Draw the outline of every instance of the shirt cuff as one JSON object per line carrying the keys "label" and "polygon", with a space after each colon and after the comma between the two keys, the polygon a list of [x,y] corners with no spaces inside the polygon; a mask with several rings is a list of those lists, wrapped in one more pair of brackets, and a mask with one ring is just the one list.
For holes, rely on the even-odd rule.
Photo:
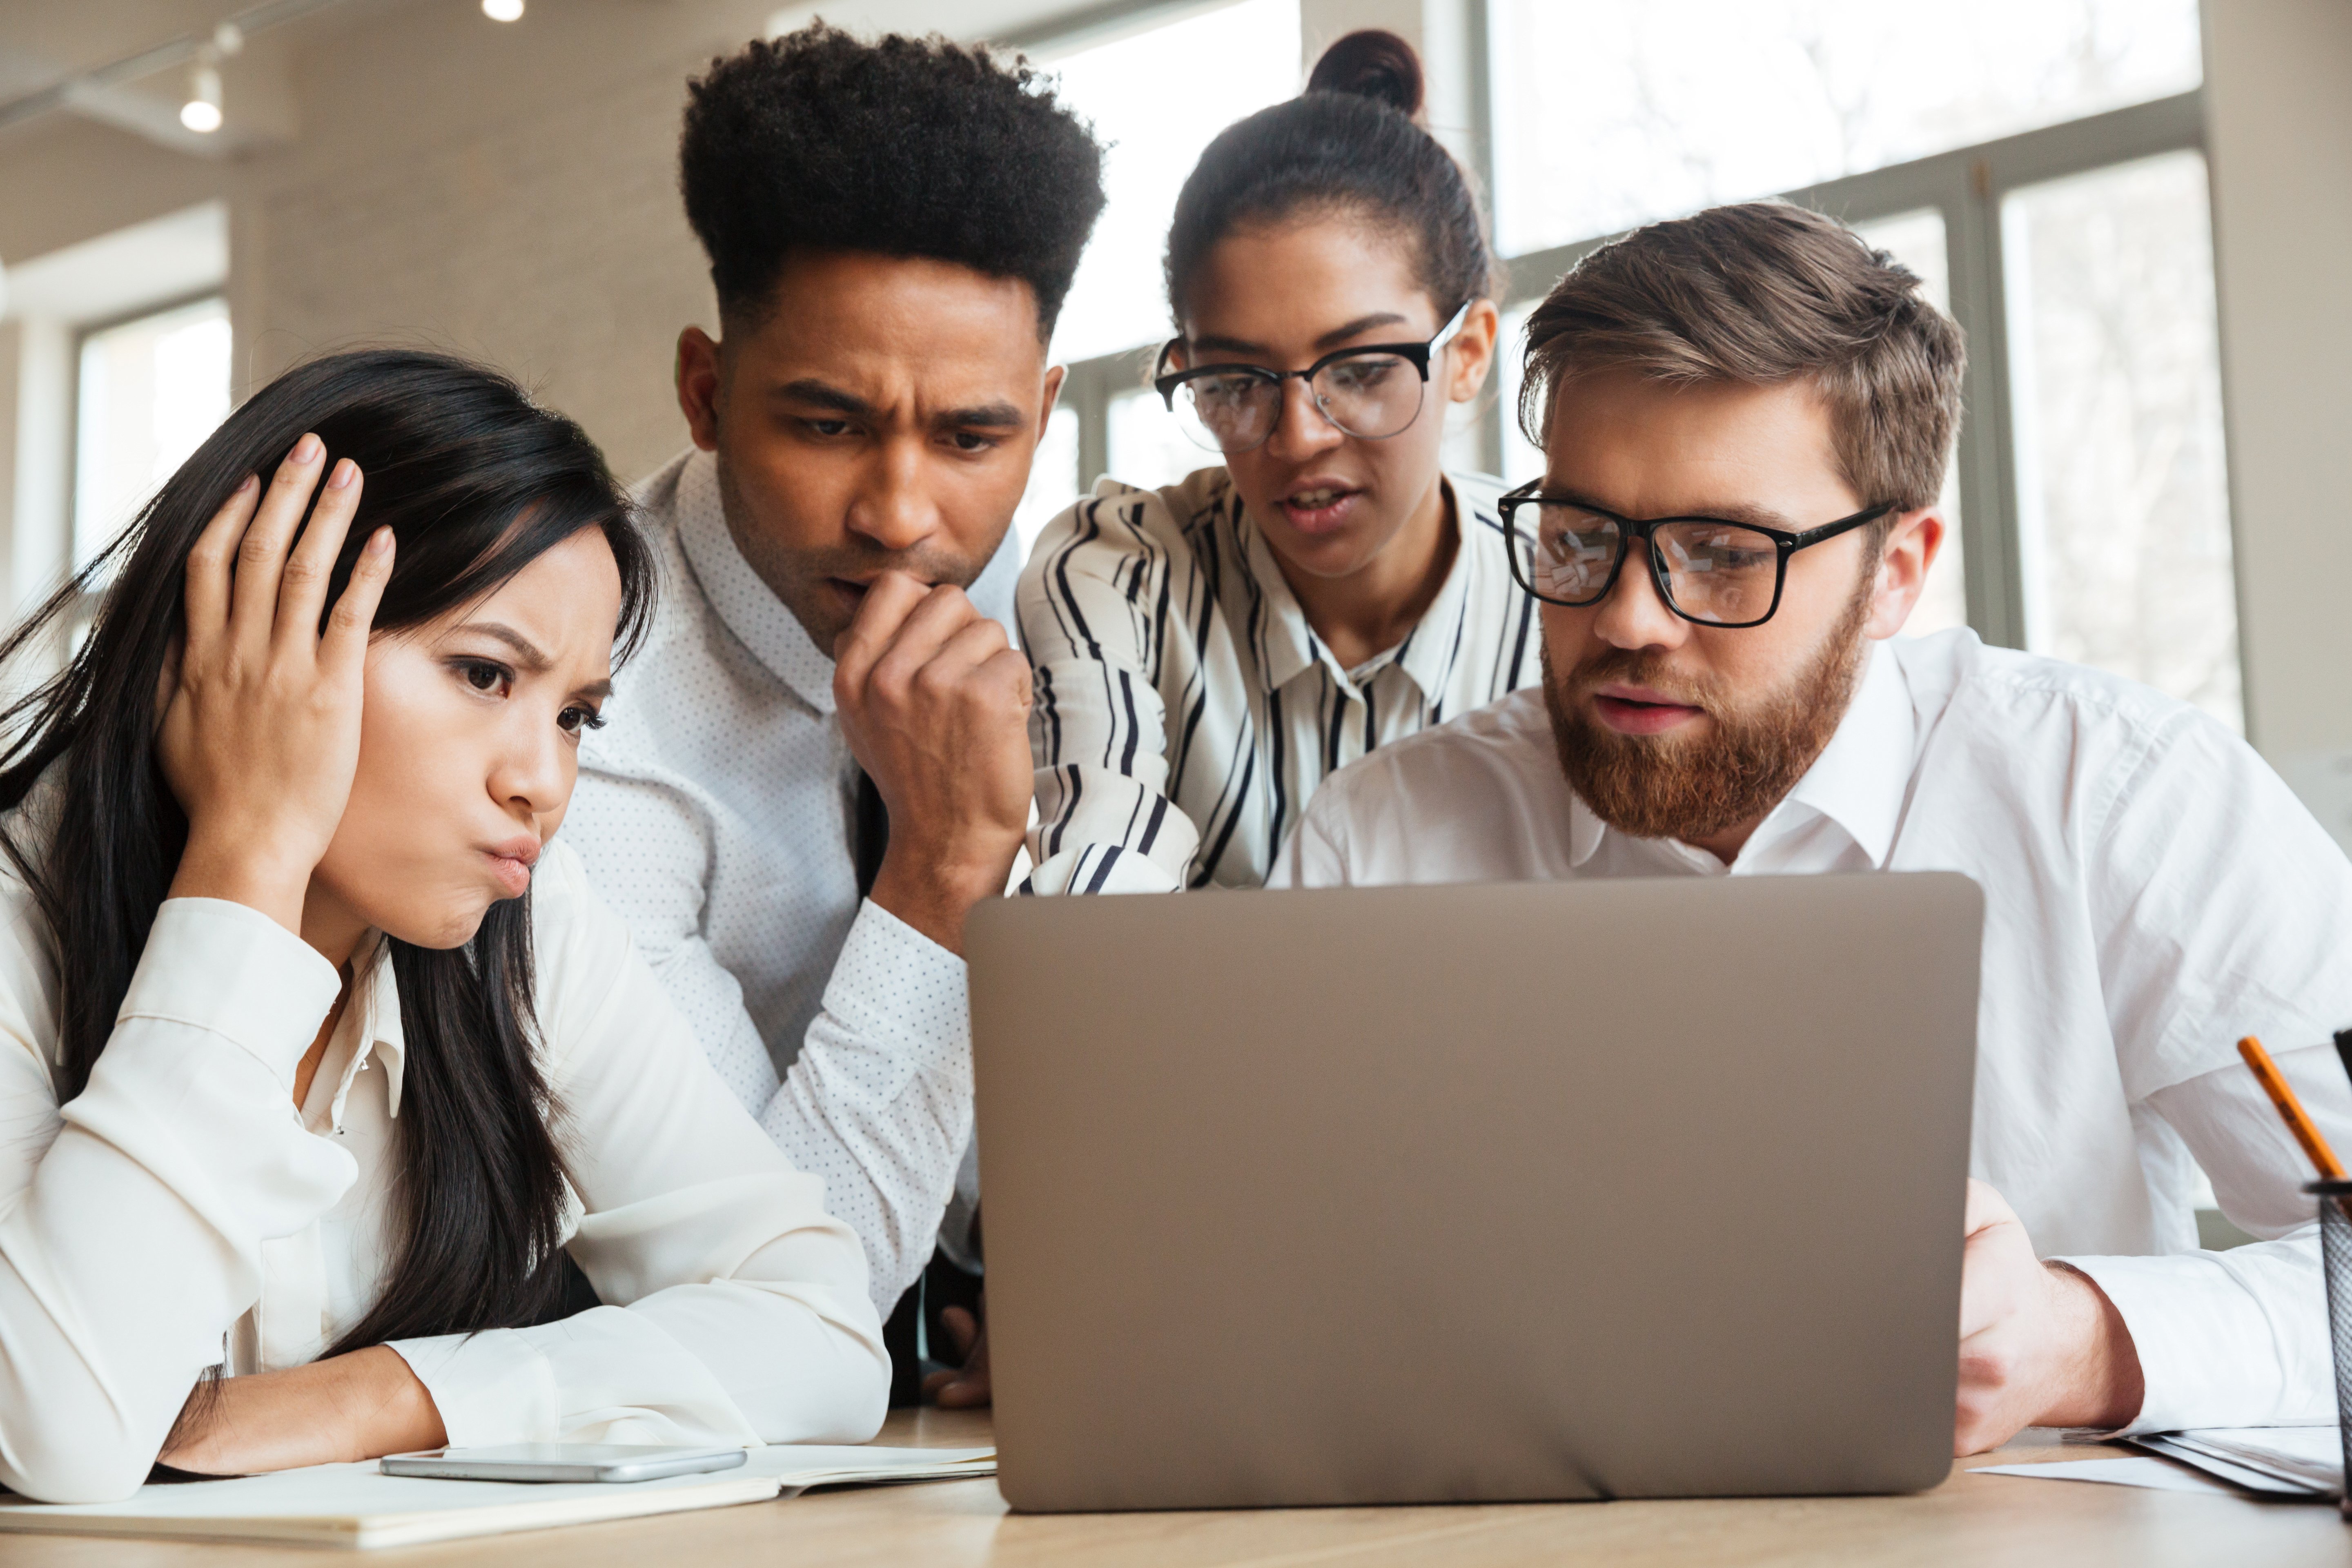
{"label": "shirt cuff", "polygon": [[823,1011],[856,1037],[887,1042],[907,1067],[918,1070],[969,1058],[968,973],[964,961],[869,900],[864,902],[838,954],[823,998]]}
{"label": "shirt cuff", "polygon": [[1091,843],[1056,854],[1035,867],[1019,889],[1027,894],[1052,895],[1113,893],[1161,893],[1181,890],[1181,879],[1149,856],[1115,844]]}
{"label": "shirt cuff", "polygon": [[515,1330],[495,1330],[387,1342],[404,1359],[434,1400],[450,1447],[561,1440],[561,1400],[552,1368],[546,1356]]}
{"label": "shirt cuff", "polygon": [[2112,1436],[2217,1426],[2263,1426],[2333,1415],[2333,1392],[2325,1374],[2299,1376],[2280,1359],[2295,1360],[2291,1342],[2302,1337],[2277,1321],[2245,1283],[2210,1255],[2051,1258],[2093,1279],[2114,1305],[2131,1335],[2145,1383],[2139,1414]]}
{"label": "shirt cuff", "polygon": [[337,967],[275,921],[250,907],[223,900],[182,898],[164,900],[158,910],[140,962],[118,1011],[117,1024],[138,1016],[173,1022],[220,1034],[259,1060],[290,1090],[294,1073],[342,987]]}

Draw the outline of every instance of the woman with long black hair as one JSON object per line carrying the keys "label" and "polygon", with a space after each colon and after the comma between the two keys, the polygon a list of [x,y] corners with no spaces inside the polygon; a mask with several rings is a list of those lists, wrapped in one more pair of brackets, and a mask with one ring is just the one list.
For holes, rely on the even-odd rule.
{"label": "woman with long black hair", "polygon": [[[132,1490],[155,1464],[214,1474],[354,1459],[450,1442],[863,1439],[880,1421],[887,1373],[858,1244],[728,1093],[555,833],[612,670],[648,616],[654,569],[623,497],[585,434],[496,374],[440,355],[373,351],[330,356],[286,374],[229,416],[84,581],[114,576],[70,665],[8,711],[0,789],[0,1483],[44,1500],[104,1500]],[[55,646],[69,588],[0,646],[0,675]],[[567,1253],[607,1306],[566,1300]]]}

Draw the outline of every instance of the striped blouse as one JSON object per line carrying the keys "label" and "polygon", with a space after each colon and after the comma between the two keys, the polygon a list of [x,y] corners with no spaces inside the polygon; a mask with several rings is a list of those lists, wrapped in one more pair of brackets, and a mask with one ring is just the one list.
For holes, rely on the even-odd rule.
{"label": "striped blouse", "polygon": [[1021,578],[1016,604],[1021,638],[1033,662],[1036,700],[1030,722],[1038,816],[1027,844],[1034,868],[1024,890],[1044,892],[1162,891],[1212,886],[1257,888],[1309,796],[1325,776],[1374,749],[1486,704],[1538,679],[1538,643],[1532,600],[1512,582],[1496,501],[1501,482],[1483,475],[1446,475],[1463,540],[1433,603],[1402,643],[1351,669],[1342,668],[1314,631],[1223,467],[1154,491],[1108,479],[1045,528]]}

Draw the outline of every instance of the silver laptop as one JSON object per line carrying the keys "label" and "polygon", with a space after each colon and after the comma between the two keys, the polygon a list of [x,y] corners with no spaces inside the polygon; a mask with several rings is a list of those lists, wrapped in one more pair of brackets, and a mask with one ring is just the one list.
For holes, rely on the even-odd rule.
{"label": "silver laptop", "polygon": [[1937,873],[1012,900],[976,910],[968,928],[999,1484],[1014,1509],[1043,1511],[1913,1491],[1948,1473],[1983,898],[1968,878]]}

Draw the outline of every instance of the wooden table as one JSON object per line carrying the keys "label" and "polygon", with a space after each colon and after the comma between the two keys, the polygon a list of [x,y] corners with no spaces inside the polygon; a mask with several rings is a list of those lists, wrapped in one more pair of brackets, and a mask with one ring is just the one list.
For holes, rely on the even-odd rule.
{"label": "wooden table", "polygon": [[[2145,1568],[2224,1563],[2278,1568],[2352,1563],[2352,1528],[2333,1508],[1956,1472],[1942,1487],[1916,1497],[1591,1503],[1070,1516],[1010,1516],[991,1480],[822,1493],[792,1500],[362,1554],[238,1545],[215,1546],[96,1538],[0,1536],[0,1562],[14,1568],[183,1568],[456,1565],[503,1568],[724,1568],[734,1563],[822,1568],[875,1565],[1151,1568],[1487,1568],[1508,1564],[1864,1564],[1927,1565],[2028,1563]],[[991,1441],[986,1415],[932,1411],[896,1414],[878,1440],[898,1445],[969,1446]],[[1969,1466],[2116,1456],[2114,1448],[2058,1448],[2054,1434],[2030,1432],[2002,1452],[1965,1461]]]}

